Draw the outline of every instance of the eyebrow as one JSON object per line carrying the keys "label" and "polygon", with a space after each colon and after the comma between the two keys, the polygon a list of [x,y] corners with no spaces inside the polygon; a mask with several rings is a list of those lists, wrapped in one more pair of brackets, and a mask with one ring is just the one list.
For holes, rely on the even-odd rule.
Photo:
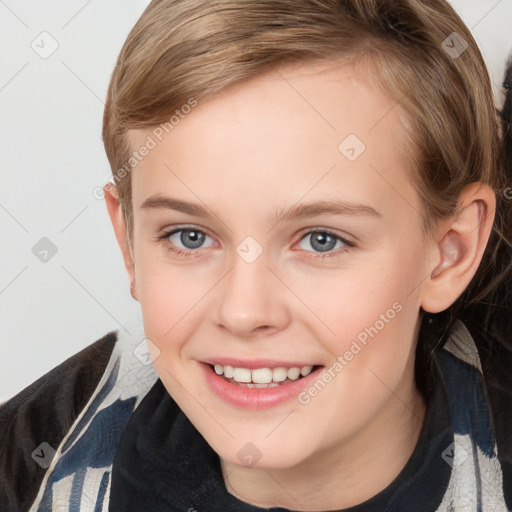
{"label": "eyebrow", "polygon": [[[371,206],[363,204],[343,201],[316,201],[318,202],[303,203],[297,204],[290,207],[282,207],[277,209],[273,216],[272,221],[276,223],[288,220],[306,218],[327,214],[381,217],[381,214]],[[210,214],[207,208],[200,205],[173,198],[168,197],[157,194],[146,199],[142,204],[140,208],[146,210],[170,209],[194,216],[209,218]]]}

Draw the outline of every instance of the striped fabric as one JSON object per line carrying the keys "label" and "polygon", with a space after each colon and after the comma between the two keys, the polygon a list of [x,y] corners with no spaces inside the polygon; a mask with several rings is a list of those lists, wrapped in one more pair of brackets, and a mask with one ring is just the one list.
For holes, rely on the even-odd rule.
{"label": "striped fabric", "polygon": [[[118,330],[118,340],[102,378],[93,395],[58,448],[41,486],[30,512],[108,512],[112,464],[121,434],[131,415],[157,380],[157,375],[148,357],[144,357],[141,341],[145,338],[142,332],[129,336]],[[445,389],[449,398],[455,441],[440,454],[452,468],[450,481],[438,512],[507,512],[503,492],[503,478],[492,428],[492,420],[486,398],[480,362],[474,341],[462,322],[456,322],[444,347],[436,355],[444,380]]]}

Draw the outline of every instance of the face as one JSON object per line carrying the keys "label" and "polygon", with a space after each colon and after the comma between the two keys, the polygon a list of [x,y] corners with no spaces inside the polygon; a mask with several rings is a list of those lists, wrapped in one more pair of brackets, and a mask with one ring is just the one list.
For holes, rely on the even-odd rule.
{"label": "face", "polygon": [[[221,458],[240,467],[250,460],[260,468],[291,468],[368,435],[402,407],[397,395],[407,402],[414,394],[413,369],[422,283],[432,268],[431,248],[421,229],[421,202],[411,182],[411,161],[399,141],[406,139],[396,102],[349,67],[310,63],[282,68],[228,88],[210,98],[202,100],[167,133],[150,129],[130,132],[132,147],[139,148],[151,137],[156,144],[132,171],[134,220],[134,274],[136,297],[141,305],[145,331],[159,377],[176,402]],[[271,377],[282,382],[254,388],[233,380],[267,380]]]}

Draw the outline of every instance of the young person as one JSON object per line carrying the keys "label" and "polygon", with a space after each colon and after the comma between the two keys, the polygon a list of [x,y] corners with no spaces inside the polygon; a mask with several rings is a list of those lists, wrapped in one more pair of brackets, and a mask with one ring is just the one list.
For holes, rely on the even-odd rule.
{"label": "young person", "polygon": [[2,407],[2,510],[172,511],[347,510],[353,511],[504,511],[512,509],[510,351],[510,170],[503,154],[511,123],[504,108],[501,127],[485,65],[470,32],[445,1],[316,0],[253,2],[237,0],[217,2],[153,0],[130,33],[111,77],[103,125],[104,144],[113,172],[113,185],[105,185],[105,201],[129,276],[132,296],[140,303],[144,325],[138,338],[114,330],[34,383]]}

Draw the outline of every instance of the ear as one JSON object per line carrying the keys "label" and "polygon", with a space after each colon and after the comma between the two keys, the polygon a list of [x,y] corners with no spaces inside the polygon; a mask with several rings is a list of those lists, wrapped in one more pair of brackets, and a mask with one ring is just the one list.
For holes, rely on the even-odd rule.
{"label": "ear", "polygon": [[436,242],[434,247],[436,264],[431,274],[423,284],[421,295],[421,306],[426,312],[437,313],[446,309],[454,303],[467,287],[475,274],[480,263],[492,229],[495,214],[496,200],[494,192],[490,186],[480,183],[473,183],[465,187],[459,198],[459,206],[456,214],[449,219],[440,223],[435,238]]}
{"label": "ear", "polygon": [[108,211],[114,230],[117,241],[121,249],[122,254],[126,270],[127,270],[130,282],[130,291],[133,298],[138,301],[136,289],[134,258],[131,250],[127,243],[125,222],[119,202],[118,192],[116,187],[112,183],[107,183],[103,188],[106,203]]}

